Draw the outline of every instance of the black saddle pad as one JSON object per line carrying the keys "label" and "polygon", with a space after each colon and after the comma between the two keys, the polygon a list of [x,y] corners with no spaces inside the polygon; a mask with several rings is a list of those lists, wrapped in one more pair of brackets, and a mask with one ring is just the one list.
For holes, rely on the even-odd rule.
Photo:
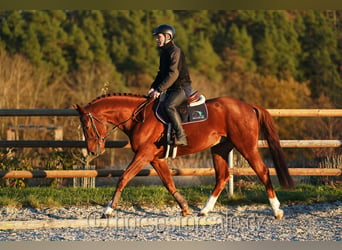
{"label": "black saddle pad", "polygon": [[[184,104],[180,105],[177,109],[180,116],[182,120],[182,124],[186,124],[205,121],[208,117],[208,113],[206,103],[201,104],[196,106],[190,107],[188,103],[185,102]],[[165,111],[164,104],[164,102],[159,102],[157,107],[156,110],[156,116],[162,123],[167,124],[170,122],[168,117]]]}

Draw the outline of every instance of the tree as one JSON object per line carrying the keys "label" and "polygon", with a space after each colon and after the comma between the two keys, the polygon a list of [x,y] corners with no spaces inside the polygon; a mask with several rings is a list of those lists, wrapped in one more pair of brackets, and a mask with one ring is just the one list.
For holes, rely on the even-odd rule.
{"label": "tree", "polygon": [[272,13],[272,18],[274,25],[272,28],[272,33],[273,43],[277,51],[276,55],[275,60],[277,64],[277,72],[276,76],[280,79],[288,79],[293,78],[297,79],[298,75],[298,69],[299,65],[298,58],[301,52],[301,48],[298,39],[298,35],[294,28],[294,23],[290,20],[288,15],[283,11],[276,11]]}
{"label": "tree", "polygon": [[263,38],[256,44],[255,45],[255,57],[256,63],[258,66],[258,72],[263,75],[265,76],[269,75],[274,76],[277,74],[277,65],[276,60],[277,52],[272,39],[271,30],[273,28],[266,28],[265,31]]}
{"label": "tree", "polygon": [[65,56],[69,63],[69,69],[68,74],[78,70],[83,71],[84,69],[89,67],[94,60],[94,53],[90,49],[90,45],[86,39],[85,34],[79,27],[76,23],[70,22],[66,27],[66,32],[69,34],[67,42],[64,46]]}
{"label": "tree", "polygon": [[191,64],[195,69],[209,77],[210,80],[219,80],[221,76],[217,71],[219,64],[220,66],[221,60],[215,52],[208,38],[202,34],[196,39],[191,42],[190,53],[190,57],[187,57],[191,60]]}
{"label": "tree", "polygon": [[30,25],[27,27],[26,32],[23,36],[23,40],[25,41],[20,49],[21,52],[36,65],[40,65],[43,59],[43,54],[41,48],[35,29]]}
{"label": "tree", "polygon": [[14,10],[16,11],[8,11],[0,12],[1,16],[0,37],[0,43],[3,48],[12,55],[18,52],[25,42],[23,38],[26,29],[26,25],[25,20],[22,16],[20,11]]}
{"label": "tree", "polygon": [[[240,58],[236,58],[231,62],[240,68],[233,67],[229,71],[236,71],[240,72],[249,71],[253,72],[257,68],[253,60],[254,55],[254,51],[251,37],[248,34],[245,26],[241,26],[241,30],[234,22],[230,27],[228,31],[226,41],[227,39],[227,45],[231,50],[236,51],[236,55]],[[234,63],[234,61],[242,61],[244,65],[240,65],[238,63]]]}
{"label": "tree", "polygon": [[[2,97],[0,101],[0,108],[37,108],[42,97],[40,95],[46,86],[46,82],[48,78],[48,73],[41,69],[38,69],[28,60],[19,54],[11,55],[5,51],[0,51],[0,65],[5,65],[5,67],[0,67],[0,94]],[[3,122],[1,129],[5,129],[4,126],[13,125],[18,125],[20,121],[28,120],[29,118],[12,117]]]}
{"label": "tree", "polygon": [[325,18],[320,11],[308,11],[303,15],[303,20],[305,27],[304,33],[300,34],[300,39],[304,53],[302,60],[302,66],[301,68],[304,73],[304,77],[310,80],[310,87],[313,98],[317,98],[322,94],[328,96],[336,107],[341,106],[341,102],[342,84],[341,77],[338,72],[338,68],[339,62],[334,61],[340,57],[337,53],[338,49],[337,40],[337,34],[334,30],[333,26]]}
{"label": "tree", "polygon": [[106,36],[109,42],[109,51],[113,64],[115,64],[119,72],[120,72],[126,77],[127,86],[137,88],[140,86],[147,88],[146,84],[150,84],[154,75],[158,68],[158,54],[154,40],[152,36],[152,24],[156,18],[155,13],[141,10],[137,11],[130,11],[106,11],[104,15],[105,15],[107,21],[106,26]]}
{"label": "tree", "polygon": [[[64,75],[68,70],[68,63],[64,57],[62,46],[65,43],[67,36],[62,26],[62,22],[66,17],[63,11],[30,11],[22,13],[26,21],[29,32],[24,37],[26,43],[21,52],[40,67],[47,67],[51,74],[51,79],[57,79]],[[28,41],[33,41],[32,46]]]}
{"label": "tree", "polygon": [[107,42],[105,38],[105,21],[101,11],[97,10],[85,10],[78,12],[78,25],[84,34],[84,37],[87,42],[89,46],[89,49],[93,54],[91,63],[101,64],[110,62],[110,58],[108,55]]}
{"label": "tree", "polygon": [[[210,19],[210,15],[209,11],[205,10],[193,10],[189,11],[179,10],[174,12],[176,16],[176,20],[174,21],[174,25],[176,29],[176,37],[177,45],[180,46],[189,59],[190,67],[196,62],[191,59],[200,57],[199,52],[203,47],[196,49],[196,45],[204,42],[209,44],[203,46],[209,48],[214,57],[218,57],[213,44],[215,27],[211,24]],[[195,51],[198,55],[192,55]],[[202,40],[197,43],[196,40]],[[206,57],[209,55],[203,55]],[[199,59],[202,60],[207,60],[205,59]]]}
{"label": "tree", "polygon": [[277,54],[273,38],[275,29],[272,18],[272,14],[268,11],[261,11],[236,11],[233,16],[235,17],[232,21],[241,27],[245,27],[247,33],[251,38],[253,50],[253,59],[257,68],[257,72],[263,75],[276,75],[277,71],[277,64],[276,60]]}
{"label": "tree", "polygon": [[234,18],[231,25],[237,25],[245,28],[252,41],[252,49],[255,63],[258,67],[258,72],[264,75],[272,75],[276,76],[280,79],[288,79],[292,77],[297,77],[298,73],[298,56],[300,53],[300,45],[297,38],[297,34],[294,28],[293,22],[285,11],[238,11],[233,14]]}

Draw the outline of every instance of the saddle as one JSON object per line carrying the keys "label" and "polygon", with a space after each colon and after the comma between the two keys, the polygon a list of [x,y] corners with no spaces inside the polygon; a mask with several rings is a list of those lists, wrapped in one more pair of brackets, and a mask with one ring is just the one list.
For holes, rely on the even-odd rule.
{"label": "saddle", "polygon": [[[208,118],[208,114],[207,107],[205,102],[206,100],[204,96],[199,94],[197,90],[194,90],[191,94],[186,101],[181,104],[177,109],[182,121],[182,124],[186,124],[198,122],[202,122]],[[165,124],[169,124],[170,122],[165,110],[164,103],[165,97],[165,93],[162,93],[159,99],[159,102],[156,109],[156,116],[158,120]]]}
{"label": "saddle", "polygon": [[[190,94],[186,101],[181,104],[177,109],[182,121],[182,125],[205,121],[208,117],[208,112],[207,107],[205,102],[206,100],[204,96],[199,94],[197,89]],[[166,130],[167,142],[167,146],[166,150],[165,159],[169,157],[175,158],[177,153],[177,146],[175,146],[175,134],[172,127],[167,114],[165,110],[164,102],[165,98],[165,93],[162,93],[159,98],[159,102],[156,109],[155,113],[158,120],[167,126]]]}

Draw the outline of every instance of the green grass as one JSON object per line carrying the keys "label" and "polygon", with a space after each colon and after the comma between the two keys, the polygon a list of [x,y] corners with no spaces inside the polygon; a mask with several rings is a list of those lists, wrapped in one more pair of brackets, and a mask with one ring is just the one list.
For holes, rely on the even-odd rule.
{"label": "green grass", "polygon": [[[84,205],[106,205],[111,197],[114,189],[110,187],[102,187],[90,189],[76,188],[26,187],[28,188],[0,188],[0,206],[15,207],[33,207],[37,208],[50,207],[62,207]],[[282,190],[276,186],[276,191],[282,204],[306,204],[318,202],[330,202],[342,199],[342,187],[319,186],[307,185],[300,185],[292,190]],[[120,205],[124,207],[133,205],[148,206],[177,205],[173,198],[163,186],[136,186],[138,187],[129,186],[123,191]],[[248,186],[236,188],[235,192],[233,197],[228,197],[227,192],[223,191],[218,201],[220,205],[268,204],[267,196],[263,186],[259,185]],[[190,206],[203,205],[212,189],[212,186],[202,186],[200,187],[190,187],[180,188],[179,190],[187,200]]]}

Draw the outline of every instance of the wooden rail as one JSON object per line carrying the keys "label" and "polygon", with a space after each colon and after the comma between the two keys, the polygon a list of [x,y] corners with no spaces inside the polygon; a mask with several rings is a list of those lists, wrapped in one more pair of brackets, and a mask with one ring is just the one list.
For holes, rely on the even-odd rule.
{"label": "wooden rail", "polygon": [[[110,169],[100,169],[98,170],[44,170],[22,171],[0,171],[0,178],[64,178],[97,177],[119,177],[123,174],[124,170]],[[342,166],[339,168],[334,168],[330,169],[326,168],[323,169],[319,168],[289,168],[290,174],[294,176],[342,176]],[[214,168],[182,168],[180,169],[171,169],[171,174],[174,176],[210,176],[215,175]],[[231,175],[255,175],[255,172],[250,168],[230,168],[229,170]],[[158,176],[157,172],[153,169],[142,169],[136,176]],[[270,175],[276,175],[276,172],[274,168],[269,168]]]}
{"label": "wooden rail", "polygon": [[[59,141],[47,140],[16,140],[12,141],[0,141],[0,148],[15,147],[24,147],[37,148],[35,147],[44,148],[86,148],[86,142],[84,141],[68,140]],[[115,141],[106,141],[105,147],[110,148],[129,148],[130,146],[129,142],[125,140],[119,140]]]}
{"label": "wooden rail", "polygon": [[342,110],[340,109],[267,109],[270,113],[272,116],[283,117],[333,117],[342,117]]}
{"label": "wooden rail", "polygon": [[[280,117],[289,116],[312,117],[342,117],[342,109],[267,109],[272,116],[276,116]],[[72,109],[0,109],[0,116],[78,116],[77,110]]]}
{"label": "wooden rail", "polygon": [[[341,147],[342,145],[342,140],[280,140],[280,145],[284,148],[308,148],[327,147]],[[263,148],[268,147],[267,141],[263,140],[259,140],[258,143],[258,147],[262,147]]]}
{"label": "wooden rail", "polygon": [[[0,141],[0,148],[15,147],[29,147],[36,148],[34,147],[45,148],[50,148],[48,147],[57,148],[86,148],[86,144],[85,141],[66,140],[62,141],[42,140],[18,140],[16,141]],[[321,147],[342,147],[342,140],[281,140],[280,143],[283,148],[305,148],[310,147],[314,148]],[[105,148],[129,148],[130,146],[129,142],[125,140],[119,140],[117,141],[106,141]],[[267,141],[263,140],[259,140],[258,145],[259,147],[264,148],[268,147]]]}

